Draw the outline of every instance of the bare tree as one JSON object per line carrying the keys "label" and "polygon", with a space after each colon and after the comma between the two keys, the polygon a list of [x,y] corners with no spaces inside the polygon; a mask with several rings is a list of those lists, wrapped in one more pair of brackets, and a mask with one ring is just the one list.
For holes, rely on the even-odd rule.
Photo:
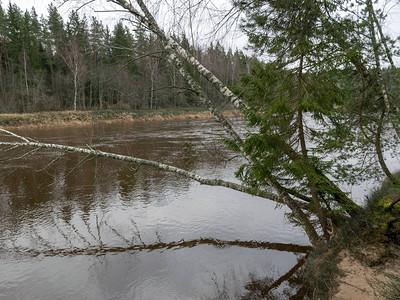
{"label": "bare tree", "polygon": [[72,74],[72,79],[74,88],[73,107],[74,111],[78,110],[77,109],[77,100],[79,92],[82,82],[85,77],[86,69],[86,62],[80,49],[77,40],[73,39],[71,42],[70,46],[66,52],[63,56],[64,61],[70,70]]}
{"label": "bare tree", "polygon": [[[162,41],[165,51],[167,60],[174,66],[203,103],[219,122],[238,149],[242,149],[243,143],[242,139],[229,122],[219,111],[197,82],[185,67],[185,63],[191,65],[205,80],[209,82],[226,98],[237,108],[242,108],[246,107],[243,101],[232,93],[218,78],[201,64],[194,56],[189,53],[161,29],[145,4],[142,0],[136,0],[137,5],[141,10],[141,12],[130,2],[123,0],[111,0],[110,2],[114,3],[128,12],[155,34]],[[90,149],[53,144],[46,144],[27,140],[26,138],[18,136],[23,142],[1,142],[0,145],[7,147],[34,147],[34,149],[51,148],[66,151],[71,151],[96,156],[100,156],[147,165],[161,169],[165,171],[177,173],[207,185],[222,186],[254,195],[257,195],[287,205],[292,211],[308,235],[312,244],[317,245],[320,239],[315,229],[302,209],[307,209],[308,205],[309,199],[305,199],[295,200],[283,186],[275,179],[271,175],[268,179],[269,185],[273,187],[276,193],[271,193],[265,190],[237,184],[217,179],[207,179],[187,171],[161,163],[128,156],[121,155]],[[65,60],[74,74],[74,86],[76,92],[78,87],[79,63],[79,58],[78,51],[72,51],[70,61]],[[246,159],[250,159],[243,154]]]}

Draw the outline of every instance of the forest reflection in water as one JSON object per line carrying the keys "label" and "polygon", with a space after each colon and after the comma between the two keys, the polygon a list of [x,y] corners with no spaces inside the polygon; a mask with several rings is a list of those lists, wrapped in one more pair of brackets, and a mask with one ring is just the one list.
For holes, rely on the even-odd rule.
{"label": "forest reflection in water", "polygon": [[[0,297],[24,299],[82,298],[93,299],[225,299],[241,297],[251,299],[300,297],[303,291],[298,274],[309,248],[307,239],[300,229],[293,227],[284,217],[285,209],[275,209],[275,203],[226,189],[200,185],[185,178],[146,167],[69,153],[40,150],[31,156],[16,160],[8,160],[0,165],[0,264]],[[221,144],[219,126],[208,119],[191,121],[142,123],[98,124],[80,128],[19,129],[18,133],[41,141],[83,146],[155,160],[191,170],[203,176],[235,180],[234,173],[241,161]],[[24,154],[19,149],[0,153],[2,160]]]}

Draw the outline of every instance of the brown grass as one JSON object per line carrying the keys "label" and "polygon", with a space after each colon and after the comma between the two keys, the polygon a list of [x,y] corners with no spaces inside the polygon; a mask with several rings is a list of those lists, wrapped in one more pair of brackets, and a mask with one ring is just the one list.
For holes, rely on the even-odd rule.
{"label": "brown grass", "polygon": [[[192,109],[174,109],[166,110],[144,111],[76,111],[46,112],[19,114],[0,114],[0,126],[4,128],[33,127],[73,127],[90,125],[95,122],[109,123],[126,122],[156,122],[176,120],[209,119],[213,117],[211,113],[203,109],[194,108]],[[223,110],[224,116],[229,117],[239,116],[240,112],[236,110]]]}

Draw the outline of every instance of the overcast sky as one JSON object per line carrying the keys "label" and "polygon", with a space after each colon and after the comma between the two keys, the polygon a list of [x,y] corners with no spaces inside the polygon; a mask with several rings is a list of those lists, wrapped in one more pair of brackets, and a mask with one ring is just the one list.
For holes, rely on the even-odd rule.
{"label": "overcast sky", "polygon": [[[80,7],[77,3],[83,3],[88,1],[76,0],[71,0],[60,6],[60,4],[64,1],[60,0],[0,0],[4,9],[7,7],[9,2],[14,3],[24,11],[29,10],[34,7],[38,15],[42,15],[47,16],[47,9],[49,4],[53,2],[59,9],[59,10],[65,21],[71,10]],[[107,1],[97,0],[88,7],[81,10],[88,16],[94,16],[103,21],[104,24],[108,24],[112,28],[117,21],[122,17],[115,13],[96,13],[95,10],[104,10],[112,4],[107,4]],[[243,48],[246,44],[247,40],[242,33],[237,32],[236,34],[230,34],[227,39],[222,33],[220,35],[225,37],[223,43],[226,47],[239,48]],[[200,31],[197,27],[194,31],[195,37],[195,43],[200,45],[209,44],[211,41],[215,43],[216,37],[209,34],[207,35]],[[184,27],[182,19],[177,19],[174,21],[170,20],[163,15],[159,18],[159,22],[176,22],[177,26]],[[213,0],[213,2],[221,5],[224,9],[228,9],[230,0]],[[212,22],[205,21],[200,27],[204,29],[211,30]],[[207,26],[203,26],[206,22]],[[190,35],[186,31],[187,36]]]}
{"label": "overcast sky", "polygon": [[[50,3],[52,3],[59,8],[59,12],[63,17],[66,20],[69,13],[72,9],[76,9],[78,7],[77,0],[73,0],[62,5],[59,5],[65,1],[59,0],[0,0],[0,4],[1,2],[4,9],[7,7],[9,2],[14,3],[24,11],[27,10],[31,10],[32,7],[34,7],[38,15],[42,15],[47,16],[47,10]],[[92,9],[87,9],[84,13],[91,15],[95,15],[104,20],[113,17],[103,13],[104,14],[94,13]],[[100,4],[101,2],[105,3],[105,1],[95,1]]]}
{"label": "overcast sky", "polygon": [[47,13],[47,8],[50,3],[54,1],[50,0],[10,0],[12,1],[6,0],[0,0],[2,3],[3,8],[8,6],[8,2],[14,3],[24,11],[27,9],[30,10],[34,6],[36,10],[39,15],[43,14],[44,15],[48,14]]}
{"label": "overcast sky", "polygon": [[[393,4],[399,1],[380,1],[383,2],[388,3],[385,8],[389,12],[386,24],[384,27],[385,31],[393,37],[397,37],[400,36],[400,4]],[[26,9],[30,10],[33,6],[39,15],[47,15],[47,7],[52,1],[58,7],[63,0],[0,0],[0,2],[5,9],[9,2],[17,4],[24,12]],[[100,19],[107,24],[113,24],[120,18],[114,13],[95,13],[93,9],[99,10],[103,9],[106,2],[100,0],[93,2],[97,5],[90,4],[92,5],[91,9],[86,9],[85,12],[88,15],[93,15]],[[72,0],[58,8],[60,13],[65,19],[71,10],[78,7],[77,3],[80,0]],[[240,38],[240,34],[236,34],[224,43],[236,49],[235,44],[240,48],[245,46],[245,38]],[[214,0],[215,3],[229,2],[231,0]],[[204,34],[199,34],[197,38],[198,39]],[[228,8],[225,3],[225,8]]]}

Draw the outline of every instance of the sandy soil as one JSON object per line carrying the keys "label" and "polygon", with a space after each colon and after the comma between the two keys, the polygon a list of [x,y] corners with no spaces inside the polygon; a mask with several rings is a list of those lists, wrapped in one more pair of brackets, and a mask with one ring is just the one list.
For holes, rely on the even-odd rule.
{"label": "sandy soil", "polygon": [[363,264],[349,255],[349,253],[342,253],[343,258],[339,265],[339,269],[346,275],[338,279],[338,289],[332,298],[332,300],[375,300],[384,299],[379,295],[378,288],[378,282],[385,282],[386,278],[383,274],[383,272],[398,272],[400,269],[400,260],[394,260],[392,259],[388,261],[383,265],[373,267],[369,267]]}

